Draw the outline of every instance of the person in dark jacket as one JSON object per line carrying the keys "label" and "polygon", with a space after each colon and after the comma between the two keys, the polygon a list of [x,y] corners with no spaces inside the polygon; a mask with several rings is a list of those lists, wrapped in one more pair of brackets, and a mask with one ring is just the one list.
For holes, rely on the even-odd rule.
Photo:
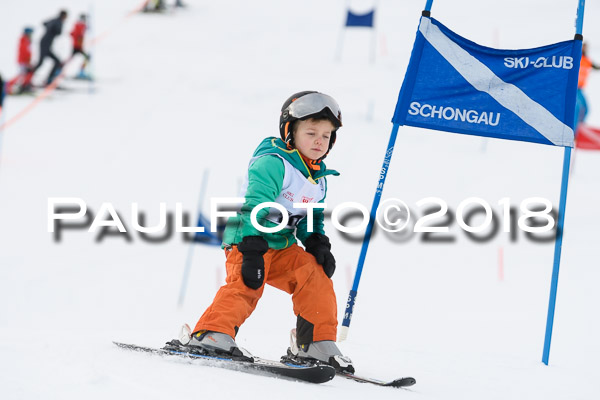
{"label": "person in dark jacket", "polygon": [[34,72],[42,65],[46,57],[50,57],[54,62],[53,67],[45,83],[49,85],[61,69],[63,64],[53,52],[51,48],[54,39],[62,33],[63,24],[67,17],[67,11],[61,10],[58,17],[44,22],[46,30],[40,42],[40,52],[38,64],[34,68]]}

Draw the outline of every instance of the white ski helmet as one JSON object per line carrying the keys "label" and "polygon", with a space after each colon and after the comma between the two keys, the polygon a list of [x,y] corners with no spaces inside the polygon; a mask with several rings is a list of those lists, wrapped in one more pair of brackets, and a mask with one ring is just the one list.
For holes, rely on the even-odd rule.
{"label": "white ski helmet", "polygon": [[[334,126],[330,140],[328,152],[333,146],[336,140],[336,132],[342,125],[342,116],[340,108],[337,102],[331,96],[315,91],[304,91],[293,94],[282,105],[279,123],[279,127],[281,139],[290,147],[293,147],[292,125],[295,121],[304,120],[311,118],[326,118],[331,121]],[[325,158],[326,154],[321,158]]]}

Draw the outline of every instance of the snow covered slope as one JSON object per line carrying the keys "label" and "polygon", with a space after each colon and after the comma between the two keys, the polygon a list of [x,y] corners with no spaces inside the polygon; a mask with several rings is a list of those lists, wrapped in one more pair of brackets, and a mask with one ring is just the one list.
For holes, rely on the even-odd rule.
{"label": "snow covered slope", "polygon": [[[178,201],[189,213],[195,213],[203,175],[209,170],[206,197],[234,197],[252,152],[263,137],[277,135],[278,111],[284,99],[298,90],[315,89],[335,96],[344,111],[344,124],[327,164],[343,174],[329,180],[328,204],[332,207],[348,200],[370,206],[391,126],[390,121],[425,1],[349,1],[355,11],[364,11],[377,2],[376,34],[360,29],[344,32],[341,60],[335,60],[348,1],[295,1],[187,0],[188,8],[160,14],[126,15],[140,4],[140,0],[22,0],[3,5],[0,17],[0,71],[5,78],[16,74],[16,44],[23,25],[34,25],[34,60],[44,21],[63,7],[71,11],[62,36],[54,44],[62,59],[71,54],[68,33],[79,13],[92,11],[92,35],[102,35],[93,51],[94,84],[69,80],[60,84],[73,90],[55,92],[2,133],[0,155],[0,397],[8,399],[205,398],[361,398],[502,399],[591,399],[599,392],[593,382],[598,373],[600,323],[596,308],[600,304],[598,251],[600,153],[577,151],[571,176],[553,342],[549,367],[541,361],[554,244],[533,242],[520,231],[514,241],[501,231],[484,243],[473,242],[453,223],[450,243],[425,243],[418,234],[401,243],[379,231],[371,242],[348,340],[340,345],[363,374],[389,379],[409,374],[417,378],[417,386],[400,392],[337,379],[317,386],[248,375],[124,352],[111,344],[113,340],[157,347],[175,336],[182,322],[194,324],[224,280],[224,256],[219,248],[196,246],[184,306],[176,306],[189,247],[178,235],[152,244],[133,231],[131,203],[137,202],[149,225],[158,223],[160,202],[173,212]],[[415,202],[428,196],[442,197],[453,211],[466,197],[481,196],[499,213],[498,200],[508,197],[515,206],[528,197],[545,197],[558,206],[563,149],[548,146],[495,140],[403,127],[400,131],[383,198],[399,197],[422,215]],[[577,0],[549,4],[540,0],[492,2],[436,0],[432,14],[456,32],[484,45],[508,48],[534,47],[571,38]],[[288,296],[269,287],[255,313],[239,331],[238,344],[261,356],[275,359],[284,354],[295,319]],[[48,197],[80,197],[95,214],[109,201],[131,231],[129,240],[115,235],[100,238],[84,229],[64,230],[60,242],[47,230]],[[339,268],[333,277],[341,316],[361,245],[345,239],[327,222]],[[588,2],[584,27],[591,58],[600,63],[600,26],[591,18],[600,12],[598,2]],[[600,126],[600,75],[594,74],[589,81],[590,123]],[[8,121],[32,103],[32,97],[8,97],[5,115]],[[376,63],[369,63],[370,43],[376,43]],[[75,76],[80,60],[68,65],[68,76]],[[46,64],[34,80],[39,84],[50,66]]]}

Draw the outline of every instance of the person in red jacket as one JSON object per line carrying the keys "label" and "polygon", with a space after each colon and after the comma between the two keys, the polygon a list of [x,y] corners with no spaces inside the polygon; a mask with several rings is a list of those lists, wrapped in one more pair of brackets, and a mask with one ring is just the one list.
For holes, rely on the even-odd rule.
{"label": "person in red jacket", "polygon": [[34,29],[30,27],[25,27],[22,35],[19,40],[18,55],[17,59],[19,67],[19,74],[7,83],[6,92],[8,94],[18,94],[31,91],[32,89],[31,81],[33,74],[33,68],[31,64],[31,58],[32,54],[31,49],[31,37]]}
{"label": "person in red jacket", "polygon": [[87,18],[85,14],[81,14],[79,19],[74,26],[70,34],[72,38],[73,44],[73,49],[72,56],[79,54],[83,55],[85,61],[82,63],[80,71],[77,77],[83,79],[89,79],[89,75],[85,73],[85,69],[90,58],[89,54],[84,51],[83,48],[84,38],[87,28],[86,21],[87,23]]}
{"label": "person in red jacket", "polygon": [[588,113],[588,107],[585,95],[583,89],[585,88],[591,69],[600,70],[600,65],[594,64],[586,53],[587,47],[586,43],[583,43],[582,48],[582,55],[580,65],[578,80],[578,86],[575,113],[575,128],[580,123],[585,121],[585,119]]}
{"label": "person in red jacket", "polygon": [[31,36],[34,30],[30,27],[25,27],[19,42],[18,61],[19,65],[25,65],[29,66],[31,63]]}

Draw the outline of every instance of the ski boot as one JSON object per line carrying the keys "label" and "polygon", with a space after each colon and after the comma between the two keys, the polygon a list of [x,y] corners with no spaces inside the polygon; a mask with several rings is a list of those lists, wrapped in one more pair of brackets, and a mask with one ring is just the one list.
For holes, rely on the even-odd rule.
{"label": "ski boot", "polygon": [[32,94],[34,93],[34,89],[32,85],[30,84],[25,84],[19,88],[17,93],[20,94]]}
{"label": "ski boot", "polygon": [[180,330],[179,339],[168,342],[164,349],[169,350],[189,353],[191,354],[229,358],[241,361],[253,361],[252,356],[246,351],[238,347],[233,338],[226,334],[213,331],[200,331],[192,334],[188,324],[184,324]]}
{"label": "ski boot", "polygon": [[91,76],[82,70],[75,76],[75,79],[80,80],[86,80],[90,81],[93,80]]}
{"label": "ski boot", "polygon": [[292,329],[290,333],[290,346],[287,351],[287,356],[282,357],[282,361],[292,362],[298,364],[326,364],[334,367],[338,372],[353,373],[355,372],[351,359],[342,354],[334,341],[318,341],[302,345],[298,345],[296,341],[296,329]]}

